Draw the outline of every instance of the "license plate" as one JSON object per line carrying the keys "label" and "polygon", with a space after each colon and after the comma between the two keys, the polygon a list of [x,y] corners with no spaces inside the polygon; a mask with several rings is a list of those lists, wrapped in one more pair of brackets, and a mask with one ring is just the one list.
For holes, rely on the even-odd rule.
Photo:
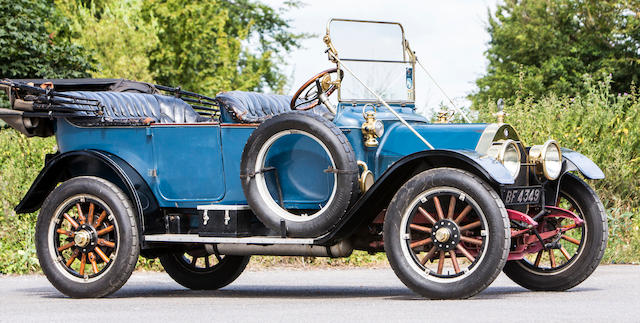
{"label": "license plate", "polygon": [[543,193],[542,191],[542,187],[537,186],[533,187],[529,186],[527,187],[515,187],[503,188],[502,193],[503,201],[505,205],[520,205],[539,204]]}

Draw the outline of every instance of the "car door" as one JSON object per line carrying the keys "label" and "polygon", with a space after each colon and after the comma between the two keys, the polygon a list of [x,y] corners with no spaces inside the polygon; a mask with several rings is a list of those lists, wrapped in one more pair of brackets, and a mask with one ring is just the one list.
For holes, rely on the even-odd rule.
{"label": "car door", "polygon": [[203,124],[201,125],[162,125],[152,126],[153,147],[156,167],[155,174],[157,190],[165,201],[176,207],[194,207],[198,203],[210,201],[218,201],[224,197],[225,183],[221,151],[220,134],[220,124]]}

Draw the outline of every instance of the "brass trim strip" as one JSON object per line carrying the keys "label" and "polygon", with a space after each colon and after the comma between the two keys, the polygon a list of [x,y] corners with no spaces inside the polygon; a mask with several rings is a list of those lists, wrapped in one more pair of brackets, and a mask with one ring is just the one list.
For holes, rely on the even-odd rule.
{"label": "brass trim strip", "polygon": [[220,126],[223,127],[229,127],[248,128],[252,128],[250,127],[256,128],[261,124],[257,123],[221,123]]}

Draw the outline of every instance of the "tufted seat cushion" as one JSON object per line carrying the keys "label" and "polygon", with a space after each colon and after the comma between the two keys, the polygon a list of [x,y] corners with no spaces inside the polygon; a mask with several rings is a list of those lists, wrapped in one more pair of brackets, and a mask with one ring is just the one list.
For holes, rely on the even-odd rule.
{"label": "tufted seat cushion", "polygon": [[[232,118],[239,122],[248,123],[259,123],[276,115],[291,111],[290,104],[293,96],[266,94],[253,92],[235,91],[219,93],[216,98],[221,107],[225,109],[230,114]],[[311,110],[315,114],[324,115],[329,112],[324,105],[320,105]]]}
{"label": "tufted seat cushion", "polygon": [[[105,119],[109,121],[144,120],[148,123],[152,122],[165,123],[195,123],[211,120],[201,116],[188,104],[179,98],[157,94],[127,93],[129,92],[100,92],[78,91],[76,92],[64,92],[68,94],[98,100],[103,106]],[[86,108],[86,106],[75,106],[78,108]]]}

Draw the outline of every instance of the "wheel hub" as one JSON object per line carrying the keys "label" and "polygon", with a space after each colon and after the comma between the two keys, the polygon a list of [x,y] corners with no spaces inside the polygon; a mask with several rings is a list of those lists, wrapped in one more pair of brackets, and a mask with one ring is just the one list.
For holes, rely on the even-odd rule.
{"label": "wheel hub", "polygon": [[436,241],[441,242],[443,243],[448,241],[451,235],[451,230],[450,230],[447,228],[444,227],[439,229],[435,232]]}
{"label": "wheel hub", "polygon": [[82,224],[74,234],[74,241],[76,245],[80,250],[81,252],[86,253],[94,250],[97,245],[98,238],[98,234],[96,230],[93,226],[86,224]]}
{"label": "wheel hub", "polygon": [[460,240],[460,230],[458,226],[454,221],[447,219],[443,219],[436,222],[433,227],[432,234],[432,239],[434,243],[437,248],[444,251],[448,251],[454,249]]}
{"label": "wheel hub", "polygon": [[77,232],[76,232],[74,236],[74,241],[77,246],[81,248],[86,248],[84,247],[88,246],[91,241],[91,234],[86,230],[81,230]]}

